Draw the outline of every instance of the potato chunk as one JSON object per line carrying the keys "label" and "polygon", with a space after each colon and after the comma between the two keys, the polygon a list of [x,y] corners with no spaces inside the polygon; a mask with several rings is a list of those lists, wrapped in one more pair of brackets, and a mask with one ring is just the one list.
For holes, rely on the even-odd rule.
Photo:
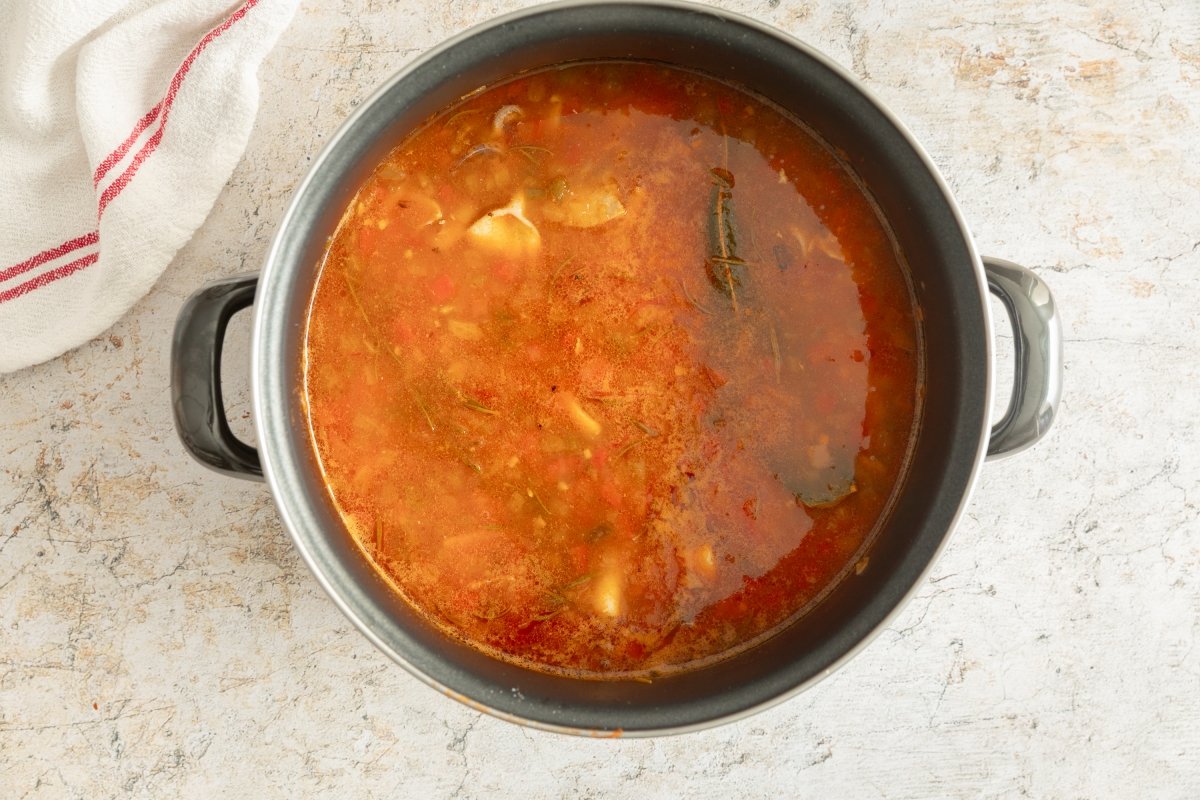
{"label": "potato chunk", "polygon": [[569,393],[563,393],[561,402],[573,424],[587,437],[591,439],[597,438],[602,432],[602,425],[585,410],[574,396]]}
{"label": "potato chunk", "polygon": [[619,617],[623,612],[622,581],[620,573],[614,569],[604,572],[597,581],[593,597],[594,607],[599,614],[608,617]]}

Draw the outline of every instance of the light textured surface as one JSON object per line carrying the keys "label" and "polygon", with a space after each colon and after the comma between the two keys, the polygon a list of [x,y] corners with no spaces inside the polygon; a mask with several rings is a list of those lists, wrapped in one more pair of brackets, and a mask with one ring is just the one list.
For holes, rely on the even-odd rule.
{"label": "light textured surface", "polygon": [[[247,154],[208,220],[149,296],[110,332],[54,362],[0,380],[0,797],[296,796],[323,793],[341,797],[1110,797],[1200,797],[1200,559],[1196,309],[1200,306],[1200,11],[1193,2],[1006,0],[722,3],[797,34],[853,70],[915,131],[956,191],[982,251],[1028,264],[1051,282],[1064,316],[1067,393],[1052,437],[1017,458],[987,465],[968,511],[931,576],[891,627],[844,669],[800,697],[748,720],[699,734],[647,741],[588,741],[530,731],[480,715],[430,690],[379,655],[336,611],[293,551],[263,486],[221,478],[190,462],[173,435],[167,381],[170,330],[182,298],[209,279],[257,268],[290,191],[330,132],[374,85],[425,48],[516,3],[446,2],[403,10],[375,1],[307,2],[264,66],[262,108]],[[246,416],[244,319],[227,357],[235,415]]]}

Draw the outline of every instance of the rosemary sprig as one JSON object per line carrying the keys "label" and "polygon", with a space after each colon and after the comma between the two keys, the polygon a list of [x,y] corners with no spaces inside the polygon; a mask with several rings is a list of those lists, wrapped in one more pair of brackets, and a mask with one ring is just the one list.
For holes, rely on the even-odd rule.
{"label": "rosemary sprig", "polygon": [[547,156],[552,154],[552,151],[544,147],[534,145],[522,144],[512,146],[508,149],[516,151],[526,158],[532,163],[538,163],[538,156]]}
{"label": "rosemary sprig", "polygon": [[459,390],[458,394],[460,401],[466,408],[484,414],[494,416],[498,415],[498,411],[487,406],[475,398]]}

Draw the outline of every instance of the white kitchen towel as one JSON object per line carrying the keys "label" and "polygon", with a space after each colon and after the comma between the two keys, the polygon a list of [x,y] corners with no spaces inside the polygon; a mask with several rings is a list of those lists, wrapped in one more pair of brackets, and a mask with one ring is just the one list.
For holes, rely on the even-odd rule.
{"label": "white kitchen towel", "polygon": [[6,0],[0,18],[0,372],[11,371],[55,357],[105,331],[142,297],[206,217],[245,149],[258,106],[257,68],[293,15],[298,0],[62,0]]}

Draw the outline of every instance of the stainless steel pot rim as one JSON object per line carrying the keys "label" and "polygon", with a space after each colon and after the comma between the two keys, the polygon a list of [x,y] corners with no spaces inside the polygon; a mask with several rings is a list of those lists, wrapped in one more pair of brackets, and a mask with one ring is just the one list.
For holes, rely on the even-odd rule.
{"label": "stainless steel pot rim", "polygon": [[[296,189],[280,221],[266,257],[259,284],[260,298],[255,307],[251,344],[251,395],[263,472],[284,525],[299,553],[329,597],[354,626],[385,654],[425,684],[480,711],[539,730],[593,737],[623,736],[640,737],[687,733],[742,719],[791,698],[843,666],[888,627],[926,579],[972,496],[987,449],[989,429],[987,417],[982,420],[967,485],[936,550],[898,604],[866,635],[820,673],[756,705],[689,724],[623,731],[588,729],[527,718],[498,709],[472,698],[466,698],[417,667],[380,637],[338,591],[299,532],[303,524],[284,500],[289,494],[284,475],[299,465],[282,463],[270,443],[292,435],[286,417],[274,411],[290,387],[272,384],[271,355],[263,351],[279,319],[272,314],[272,292],[278,292],[279,253],[315,176],[372,105],[398,84],[450,49],[458,47],[488,29],[567,9],[597,6],[647,6],[704,14],[779,40],[833,72],[862,95],[903,136],[935,182],[963,236],[978,289],[980,311],[988,330],[993,329],[987,283],[981,260],[959,206],[932,158],[903,122],[852,74],[826,56],[786,33],[737,13],[677,0],[596,3],[589,0],[565,0],[505,14],[471,28],[439,44],[400,69],[361,103],[332,135]],[[993,376],[990,369],[985,370],[985,397],[991,398]],[[987,364],[992,362],[992,340],[988,335],[984,342]]]}

